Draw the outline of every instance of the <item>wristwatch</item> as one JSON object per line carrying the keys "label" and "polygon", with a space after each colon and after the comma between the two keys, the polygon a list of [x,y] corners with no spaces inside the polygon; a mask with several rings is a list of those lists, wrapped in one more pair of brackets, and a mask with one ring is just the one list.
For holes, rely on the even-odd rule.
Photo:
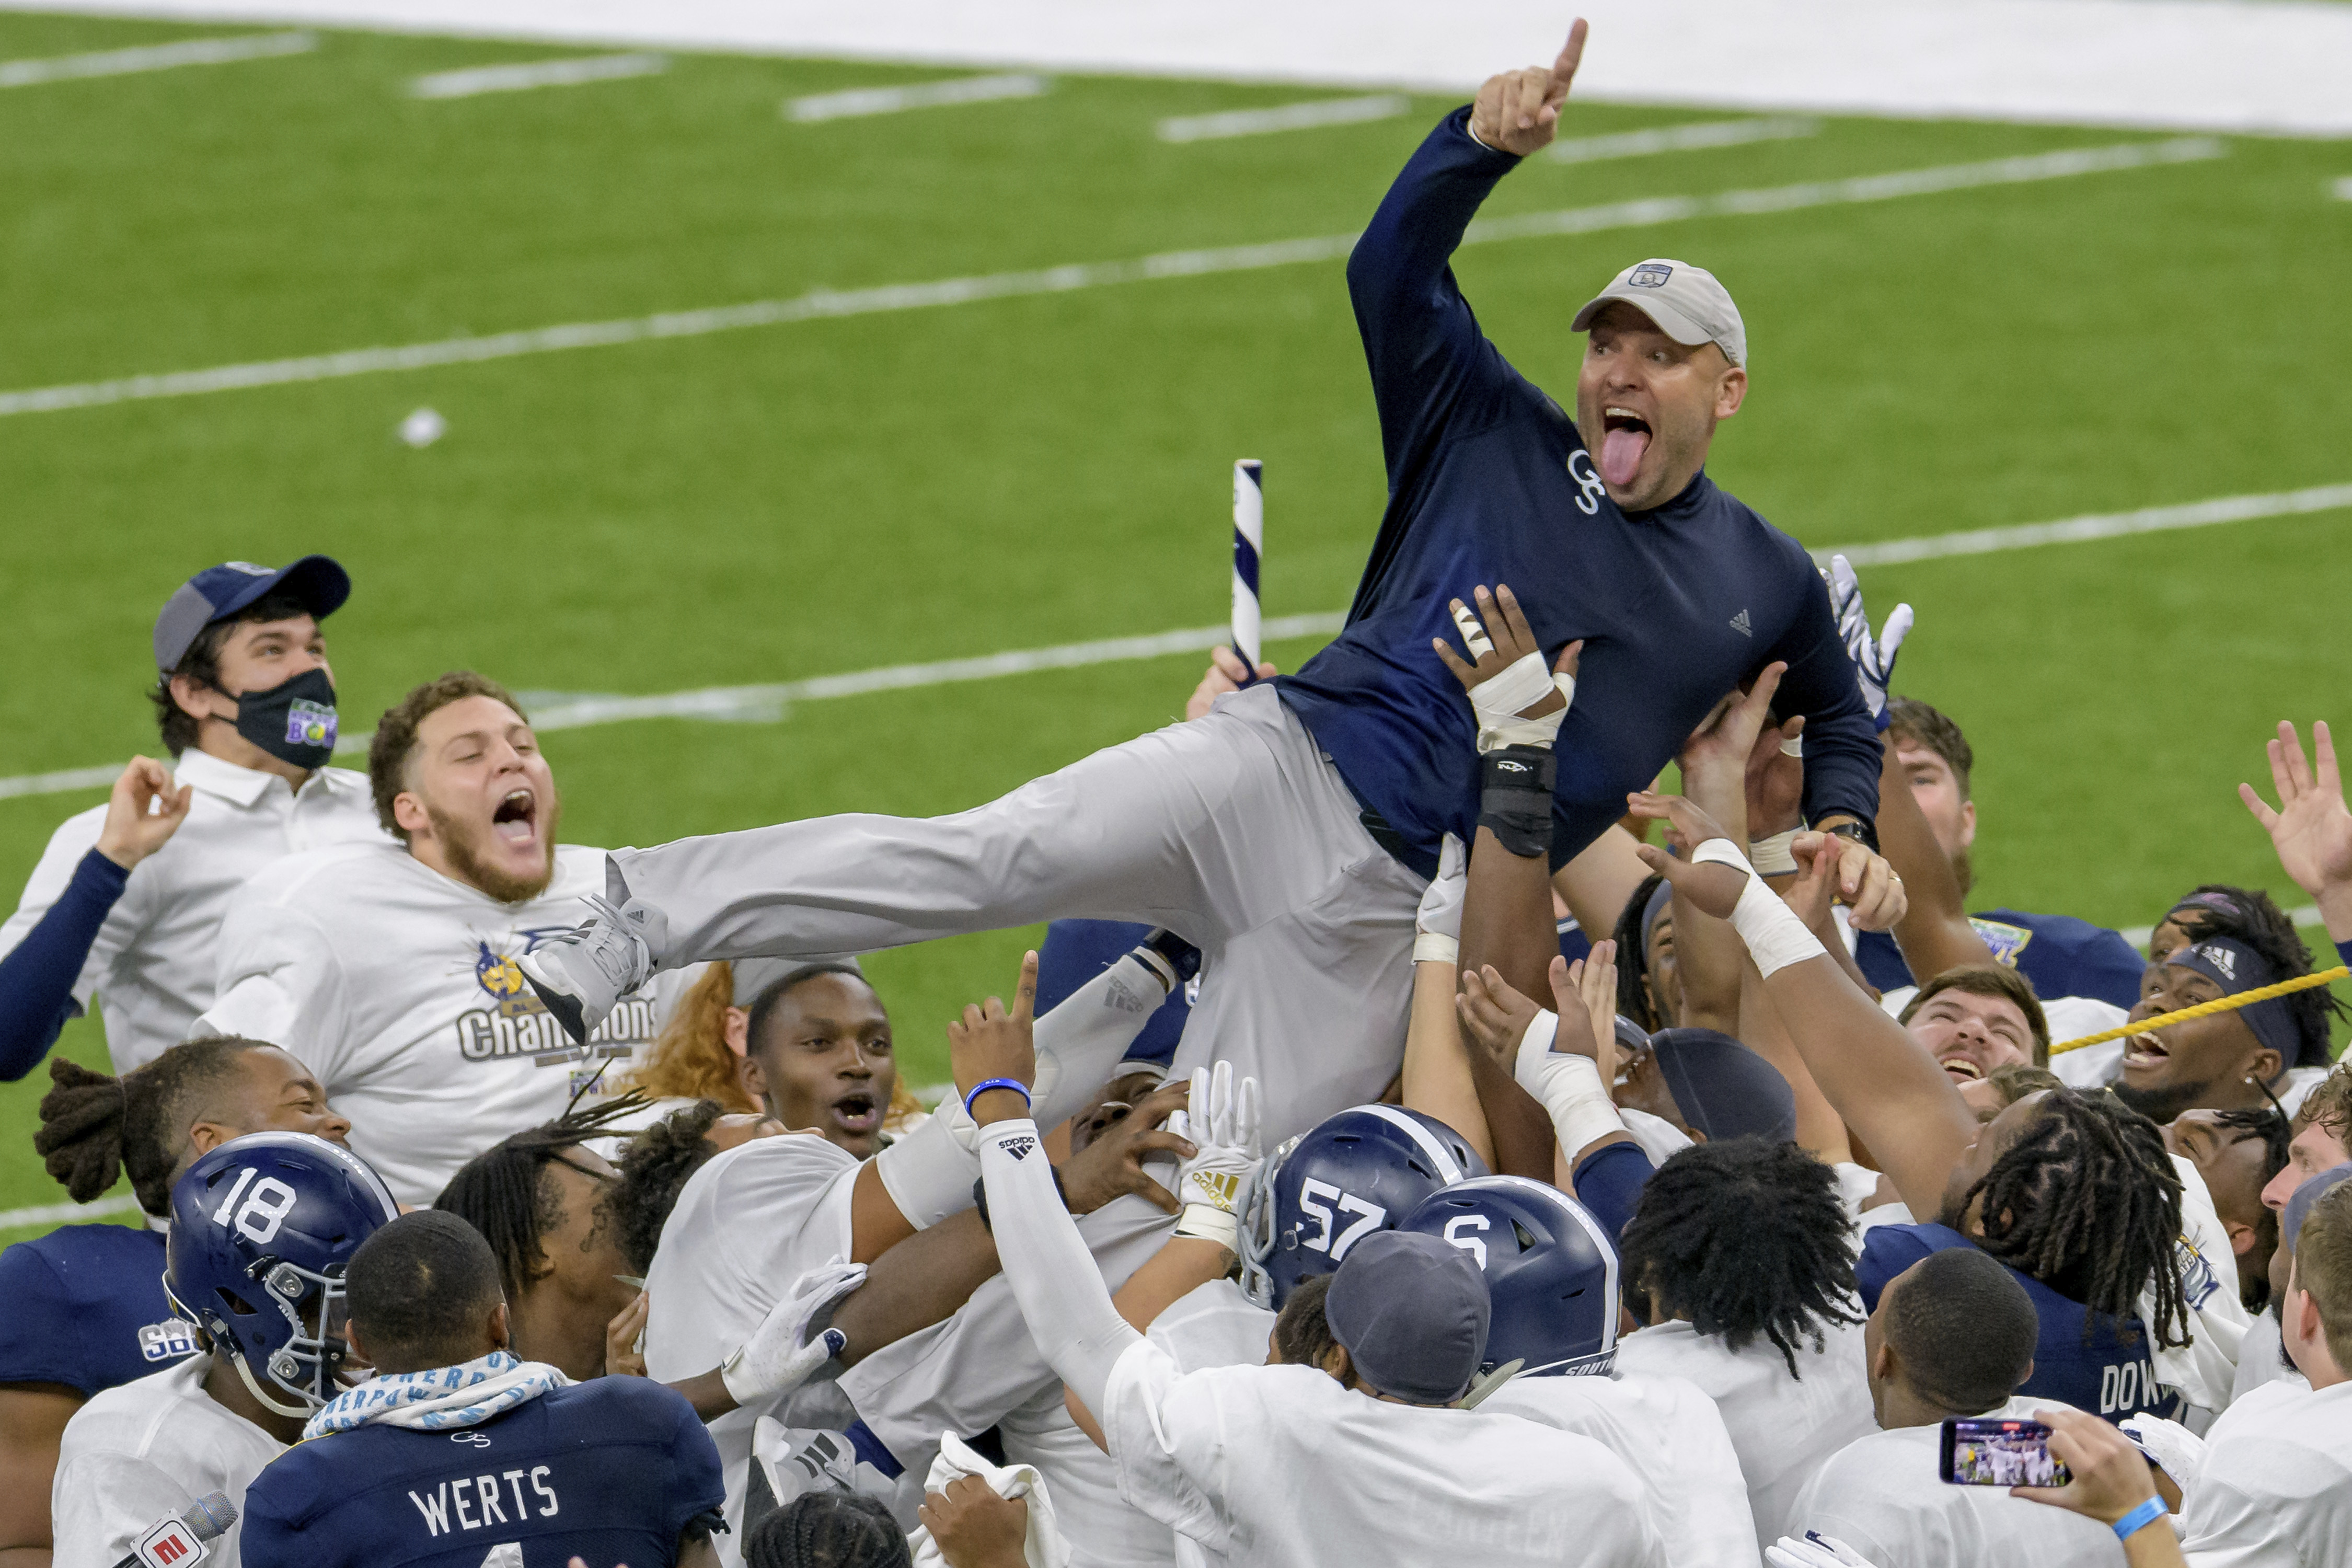
{"label": "wristwatch", "polygon": [[1849,820],[1821,830],[1830,835],[1847,838],[1862,845],[1875,853],[1881,852],[1874,825],[1864,821]]}

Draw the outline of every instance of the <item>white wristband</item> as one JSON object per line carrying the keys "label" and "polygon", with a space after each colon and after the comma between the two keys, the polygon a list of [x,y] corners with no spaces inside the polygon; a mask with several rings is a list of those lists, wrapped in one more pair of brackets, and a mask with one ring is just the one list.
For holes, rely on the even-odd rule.
{"label": "white wristband", "polygon": [[1768,889],[1730,840],[1717,837],[1701,844],[1692,856],[1693,864],[1718,863],[1737,867],[1748,874],[1730,921],[1744,942],[1760,974],[1768,979],[1781,968],[1826,954],[1826,950],[1792,910]]}
{"label": "white wristband", "polygon": [[1238,1221],[1234,1214],[1204,1204],[1191,1204],[1182,1208],[1173,1233],[1176,1237],[1213,1240],[1238,1255]]}
{"label": "white wristband", "polygon": [[1413,950],[1414,963],[1434,962],[1454,966],[1459,963],[1459,945],[1457,938],[1439,932],[1423,932],[1417,933]]}
{"label": "white wristband", "polygon": [[1519,1084],[1546,1107],[1562,1151],[1572,1160],[1586,1147],[1625,1129],[1592,1058],[1551,1050],[1559,1022],[1556,1014],[1545,1009],[1524,1034],[1515,1063],[1515,1076]]}
{"label": "white wristband", "polygon": [[1748,857],[1757,871],[1767,877],[1797,873],[1799,869],[1790,848],[1799,829],[1791,829],[1750,841],[1748,847]]}

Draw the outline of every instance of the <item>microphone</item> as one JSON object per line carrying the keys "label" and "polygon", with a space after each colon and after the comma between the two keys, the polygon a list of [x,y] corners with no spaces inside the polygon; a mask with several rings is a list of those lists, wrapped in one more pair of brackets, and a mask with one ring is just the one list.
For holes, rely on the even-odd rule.
{"label": "microphone", "polygon": [[113,1564],[111,1568],[194,1568],[209,1555],[205,1543],[215,1540],[237,1521],[238,1509],[223,1491],[214,1491],[196,1500],[184,1512],[152,1525],[141,1538],[136,1550]]}

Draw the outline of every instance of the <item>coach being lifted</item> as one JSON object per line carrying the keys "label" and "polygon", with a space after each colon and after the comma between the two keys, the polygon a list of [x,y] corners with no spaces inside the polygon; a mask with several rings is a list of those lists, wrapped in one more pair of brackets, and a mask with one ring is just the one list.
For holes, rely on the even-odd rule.
{"label": "coach being lifted", "polygon": [[[1530,722],[1559,734],[1549,855],[1562,865],[1614,820],[1726,692],[1774,660],[1786,662],[1780,706],[1806,717],[1806,810],[1812,827],[1844,836],[1840,889],[1864,927],[1888,925],[1902,910],[1901,889],[1874,847],[1880,750],[1824,586],[1801,547],[1712,484],[1701,469],[1717,424],[1737,411],[1747,388],[1743,324],[1726,290],[1706,271],[1667,259],[1632,266],[1573,319],[1589,335],[1573,421],[1485,340],[1447,266],[1470,218],[1498,179],[1551,140],[1585,38],[1580,20],[1553,66],[1497,76],[1433,132],[1406,167],[1356,248],[1348,271],[1381,415],[1391,498],[1345,629],[1298,674],[1223,697],[1205,717],[1108,749],[974,811],[929,821],[845,816],[613,854],[605,905],[582,930],[520,958],[522,973],[575,1035],[595,1027],[618,995],[653,972],[706,958],[863,952],[954,932],[1082,915],[1162,924],[1203,949],[1203,984],[1176,1071],[1220,1055],[1265,1085],[1268,1138],[1278,1141],[1344,1106],[1376,1097],[1396,1069],[1405,1031],[1415,908],[1447,833],[1471,838],[1481,816],[1481,750],[1496,750]],[[1517,589],[1543,652],[1485,686],[1475,716],[1433,646],[1458,598],[1491,624],[1503,584]],[[1563,723],[1552,677],[1582,665]]]}

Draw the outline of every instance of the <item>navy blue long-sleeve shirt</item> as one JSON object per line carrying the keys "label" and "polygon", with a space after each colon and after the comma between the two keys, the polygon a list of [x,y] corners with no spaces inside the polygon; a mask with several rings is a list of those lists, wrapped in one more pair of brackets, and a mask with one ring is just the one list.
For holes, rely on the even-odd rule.
{"label": "navy blue long-sleeve shirt", "polygon": [[1802,547],[1699,474],[1679,496],[1652,511],[1625,514],[1608,498],[1586,444],[1567,412],[1511,366],[1483,335],[1450,270],[1449,258],[1486,194],[1520,160],[1480,146],[1466,133],[1466,109],[1442,121],[1408,163],[1353,251],[1347,272],[1381,418],[1391,498],[1344,630],[1278,690],[1361,801],[1384,817],[1412,858],[1431,862],[1444,832],[1472,837],[1479,808],[1474,716],[1458,683],[1431,649],[1433,637],[1459,642],[1446,604],[1482,584],[1508,584],[1549,659],[1570,640],[1584,638],[1575,701],[1559,731],[1551,862],[1562,865],[1623,814],[1626,793],[1647,786],[1717,700],[1773,659],[1788,661],[1776,707],[1807,716],[1804,811],[1812,821],[1839,811],[1874,822],[1881,750],[1819,575]]}
{"label": "navy blue long-sleeve shirt", "polygon": [[36,1068],[79,1008],[71,991],[103,923],[127,886],[129,872],[93,848],[79,862],[68,888],[21,943],[0,959],[0,1081],[18,1081]]}

